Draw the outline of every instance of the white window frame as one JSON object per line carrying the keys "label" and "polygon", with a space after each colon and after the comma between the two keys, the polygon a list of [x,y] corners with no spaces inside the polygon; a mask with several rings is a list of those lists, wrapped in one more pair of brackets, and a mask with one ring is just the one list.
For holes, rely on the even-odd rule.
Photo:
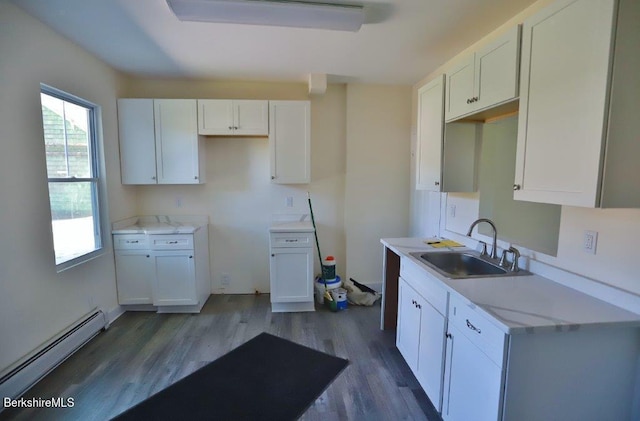
{"label": "white window frame", "polygon": [[[45,84],[41,84],[40,92],[73,104],[89,109],[89,125],[88,130],[91,177],[83,178],[74,177],[70,178],[56,178],[48,177],[47,190],[50,183],[92,183],[92,202],[95,249],[79,256],[56,264],[56,271],[60,272],[93,259],[103,254],[105,249],[105,243],[103,235],[103,210],[104,196],[102,192],[104,182],[101,173],[101,155],[102,151],[101,124],[101,107],[81,98]],[[52,242],[53,257],[56,262],[56,252]],[[53,225],[53,215],[50,202],[51,221]]]}

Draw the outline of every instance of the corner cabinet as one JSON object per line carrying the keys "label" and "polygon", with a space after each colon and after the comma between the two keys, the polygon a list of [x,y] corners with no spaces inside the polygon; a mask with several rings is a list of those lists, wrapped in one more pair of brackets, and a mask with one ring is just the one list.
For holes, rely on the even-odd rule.
{"label": "corner cabinet", "polygon": [[271,166],[271,179],[274,184],[308,184],[311,180],[311,131],[310,126],[311,118],[309,101],[269,101],[269,142]]}
{"label": "corner cabinet", "polygon": [[638,48],[640,44],[640,3],[636,0],[562,0],[554,3],[524,21],[521,77],[522,83],[513,199],[564,205],[590,207],[640,207],[640,168],[637,164],[640,148],[637,135],[640,130],[640,120],[637,116],[637,99],[640,95]]}
{"label": "corner cabinet", "polygon": [[264,100],[214,100],[204,99],[198,101],[198,133],[202,135],[251,136],[266,136],[269,134],[268,101]]}
{"label": "corner cabinet", "polygon": [[199,184],[204,182],[204,153],[202,141],[198,136],[196,100],[152,99],[118,99],[118,112],[122,184]]}
{"label": "corner cabinet", "polygon": [[472,192],[477,190],[477,165],[479,158],[481,134],[478,124],[471,122],[457,122],[444,124],[444,108],[445,76],[441,75],[418,90],[418,105],[416,158],[416,190],[425,190],[437,192]]}
{"label": "corner cabinet", "polygon": [[515,26],[502,36],[483,48],[465,57],[447,72],[446,76],[447,90],[446,97],[445,120],[449,122],[494,106],[514,100],[518,97],[519,91],[518,75],[519,71],[520,49],[520,26]]}

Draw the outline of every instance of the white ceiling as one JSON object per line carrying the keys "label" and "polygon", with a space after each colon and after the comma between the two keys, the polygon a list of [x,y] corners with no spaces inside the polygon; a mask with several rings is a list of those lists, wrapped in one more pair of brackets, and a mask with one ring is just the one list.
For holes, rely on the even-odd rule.
{"label": "white ceiling", "polygon": [[165,0],[12,0],[18,6],[121,71],[142,76],[203,78],[233,80],[306,81],[309,73],[326,73],[331,83],[357,82],[362,83],[412,84],[528,6],[536,0],[354,0],[349,3],[364,4],[367,21],[358,32],[191,22],[181,22],[171,12]]}

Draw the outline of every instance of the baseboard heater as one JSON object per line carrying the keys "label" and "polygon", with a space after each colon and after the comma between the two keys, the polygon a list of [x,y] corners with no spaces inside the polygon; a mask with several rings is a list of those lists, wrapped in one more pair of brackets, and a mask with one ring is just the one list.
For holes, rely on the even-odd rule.
{"label": "baseboard heater", "polygon": [[[90,313],[75,324],[61,333],[25,360],[0,378],[0,396],[15,399],[19,397],[101,331],[107,328],[107,319],[103,311],[97,310]],[[4,407],[0,405],[0,413]]]}

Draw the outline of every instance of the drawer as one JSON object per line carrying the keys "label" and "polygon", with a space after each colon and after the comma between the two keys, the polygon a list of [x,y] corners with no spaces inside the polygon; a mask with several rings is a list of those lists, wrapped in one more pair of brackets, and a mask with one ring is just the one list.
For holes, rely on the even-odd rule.
{"label": "drawer", "polygon": [[144,249],[148,249],[149,245],[146,234],[113,234],[114,249],[119,250],[127,250]]}
{"label": "drawer", "polygon": [[193,235],[181,235],[175,234],[161,235],[149,235],[150,248],[153,250],[191,250],[194,248]]}
{"label": "drawer", "polygon": [[275,232],[270,234],[270,244],[272,248],[291,247],[307,247],[305,248],[313,247],[313,242],[312,237],[314,236],[310,233],[279,233]]}
{"label": "drawer", "polygon": [[450,300],[449,323],[453,323],[458,329],[500,367],[502,367],[505,353],[506,339],[506,334],[493,324],[484,316],[474,310],[473,305],[466,302],[452,294]]}
{"label": "drawer", "polygon": [[442,285],[441,281],[432,276],[424,269],[407,258],[401,258],[400,276],[428,302],[439,312],[444,316],[447,312],[447,304],[448,292]]}

